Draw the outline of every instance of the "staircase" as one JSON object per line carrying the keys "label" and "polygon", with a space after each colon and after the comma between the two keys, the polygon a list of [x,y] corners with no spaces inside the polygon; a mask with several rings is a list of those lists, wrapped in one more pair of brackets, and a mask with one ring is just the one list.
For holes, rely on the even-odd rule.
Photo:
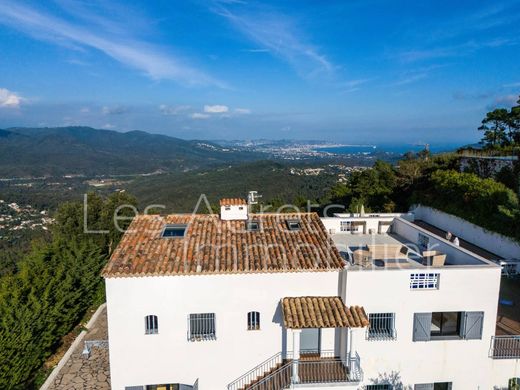
{"label": "staircase", "polygon": [[283,353],[279,352],[258,365],[228,385],[228,390],[243,390],[250,389],[253,385],[257,383],[267,376],[271,375],[281,368],[287,362],[282,358],[282,354]]}
{"label": "staircase", "polygon": [[[283,359],[280,353],[268,359],[233,382],[228,385],[228,390],[280,390],[290,388],[292,383],[306,384],[319,383],[359,383],[362,379],[362,371],[359,362],[359,356],[358,354],[345,360],[334,356],[333,354],[327,357],[319,356],[301,356],[300,360],[296,361],[289,358]],[[297,370],[297,379],[293,383],[293,375],[296,368]]]}

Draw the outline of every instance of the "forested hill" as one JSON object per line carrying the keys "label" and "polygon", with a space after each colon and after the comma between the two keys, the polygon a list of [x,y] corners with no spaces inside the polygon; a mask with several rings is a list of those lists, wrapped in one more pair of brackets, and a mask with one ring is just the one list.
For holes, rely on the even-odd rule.
{"label": "forested hill", "polygon": [[206,141],[186,140],[139,131],[121,132],[94,129],[89,127],[62,127],[58,128],[12,128],[0,131],[0,176],[35,176],[73,174],[102,175],[149,173],[157,170],[178,171],[210,166],[223,163],[247,161],[259,158],[257,154],[230,150]]}

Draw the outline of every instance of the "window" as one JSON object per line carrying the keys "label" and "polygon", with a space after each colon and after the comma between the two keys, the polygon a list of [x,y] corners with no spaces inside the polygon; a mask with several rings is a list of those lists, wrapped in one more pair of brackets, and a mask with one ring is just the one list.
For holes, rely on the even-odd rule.
{"label": "window", "polygon": [[246,224],[246,230],[249,231],[259,231],[260,229],[260,225],[258,221],[247,221]]}
{"label": "window", "polygon": [[145,318],[145,334],[158,334],[158,319],[156,315],[147,315]]}
{"label": "window", "polygon": [[432,316],[430,332],[431,338],[437,337],[448,336],[460,336],[461,314],[460,312],[433,312]]}
{"label": "window", "polygon": [[196,314],[189,314],[189,326],[188,339],[191,341],[195,341],[212,340],[216,339],[215,314],[213,313],[200,313]]}
{"label": "window", "polygon": [[482,339],[482,335],[484,315],[484,312],[436,312],[432,313],[414,313],[413,341],[447,340],[452,339],[464,339],[468,340],[477,339]]}
{"label": "window", "polygon": [[260,313],[255,311],[251,312],[248,312],[247,317],[247,324],[248,330],[259,330],[260,328]]}
{"label": "window", "polygon": [[229,206],[225,206],[225,210],[228,211],[232,210],[231,209],[231,207]]}
{"label": "window", "polygon": [[414,386],[414,390],[451,390],[452,388],[452,383],[450,382],[439,382],[437,383],[433,383],[417,384]]}
{"label": "window", "polygon": [[395,323],[395,313],[369,313],[369,319],[370,325],[367,330],[367,340],[387,340],[396,338]]}
{"label": "window", "polygon": [[415,274],[410,274],[410,289],[439,289],[438,285],[439,273],[419,273]]}
{"label": "window", "polygon": [[165,238],[178,237],[182,237],[184,236],[186,231],[187,225],[183,224],[170,224],[165,226],[162,233],[162,237]]}
{"label": "window", "polygon": [[301,225],[299,220],[286,220],[287,228],[291,231],[298,231],[301,229]]}
{"label": "window", "polygon": [[239,210],[243,210],[245,208],[243,206],[239,206],[238,208]]}
{"label": "window", "polygon": [[366,385],[365,388],[367,390],[392,390],[392,386],[389,384],[374,384],[372,385]]}
{"label": "window", "polygon": [[358,230],[352,226],[352,222],[350,221],[340,221],[340,231],[346,232],[350,232]]}
{"label": "window", "polygon": [[420,233],[418,233],[418,247],[423,250],[424,250],[428,249],[429,243],[429,238],[427,235]]}
{"label": "window", "polygon": [[[184,385],[178,384],[160,384],[158,385],[148,385],[146,386],[146,390],[180,390],[187,387],[184,387]],[[189,388],[191,389],[191,385]]]}

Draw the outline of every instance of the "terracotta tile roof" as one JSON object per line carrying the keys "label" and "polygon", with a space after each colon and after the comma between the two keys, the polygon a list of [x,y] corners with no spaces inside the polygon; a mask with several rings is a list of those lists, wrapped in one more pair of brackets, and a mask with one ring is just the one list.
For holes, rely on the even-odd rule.
{"label": "terracotta tile roof", "polygon": [[364,327],[369,325],[369,321],[363,307],[355,306],[347,308],[340,297],[336,296],[309,296],[305,297],[287,297],[282,299],[282,307],[284,323],[285,327],[290,329],[313,328],[328,328],[351,327]]}
{"label": "terracotta tile roof", "polygon": [[[109,261],[103,272],[104,277],[229,273],[324,271],[342,269],[345,264],[317,214],[313,213],[299,214],[252,214],[250,220],[259,221],[259,231],[246,231],[246,221],[223,221],[216,215],[141,215],[135,217]],[[163,228],[168,224],[187,224],[184,237],[161,237]],[[290,231],[285,222],[289,219],[299,219],[301,227],[298,231]]]}
{"label": "terracotta tile roof", "polygon": [[247,201],[245,199],[239,198],[224,198],[220,200],[220,206],[243,205],[247,205]]}

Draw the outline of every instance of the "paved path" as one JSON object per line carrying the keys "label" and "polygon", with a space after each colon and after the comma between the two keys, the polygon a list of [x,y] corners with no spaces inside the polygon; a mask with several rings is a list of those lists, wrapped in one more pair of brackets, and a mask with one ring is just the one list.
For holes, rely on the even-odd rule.
{"label": "paved path", "polygon": [[[93,347],[89,358],[82,357],[82,352],[85,342],[81,342],[76,348],[49,388],[52,390],[71,390],[100,389],[98,390],[110,389],[110,379],[108,353],[108,349],[104,348]],[[88,331],[83,341],[90,340],[108,340],[106,307],[93,325]]]}

